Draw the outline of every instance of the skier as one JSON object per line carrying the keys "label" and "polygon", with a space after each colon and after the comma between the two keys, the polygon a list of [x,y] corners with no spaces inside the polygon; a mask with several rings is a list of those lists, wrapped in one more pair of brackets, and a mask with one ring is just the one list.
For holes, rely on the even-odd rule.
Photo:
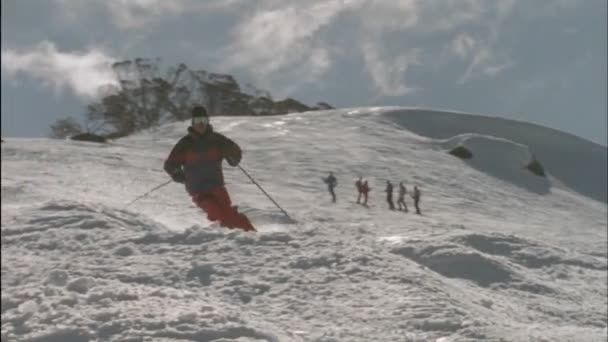
{"label": "skier", "polygon": [[207,213],[209,221],[219,221],[220,225],[229,228],[236,228],[248,231],[256,231],[248,218],[237,210],[236,206],[232,206],[230,197],[225,187],[222,164],[224,158],[230,166],[236,167],[241,160],[242,152],[237,144],[223,135],[214,131],[205,108],[201,106],[196,106],[191,110],[192,118],[191,125],[188,129],[188,134],[181,138],[173,148],[164,164],[164,169],[176,183],[184,183],[187,191],[196,205]]}
{"label": "skier", "polygon": [[399,187],[398,202],[397,200],[398,208],[399,210],[403,210],[406,212],[408,212],[408,208],[406,203],[404,199],[404,197],[407,192],[407,191],[403,183],[404,182],[400,182]]}
{"label": "skier", "polygon": [[387,181],[387,186],[385,192],[386,190],[387,196],[387,201],[389,205],[389,209],[391,210],[395,210],[395,207],[393,201],[393,187],[392,183],[388,180]]}
{"label": "skier", "polygon": [[362,177],[358,177],[360,178],[355,182],[356,189],[357,187],[358,195],[356,203],[359,204],[362,196]]}
{"label": "skier", "polygon": [[366,180],[365,180],[362,185],[361,188],[361,192],[363,195],[363,201],[362,205],[367,206],[368,206],[367,201],[368,203],[368,194],[371,189],[368,185],[368,181]]}
{"label": "skier", "polygon": [[411,196],[414,200],[414,205],[416,209],[416,213],[419,215],[421,215],[421,213],[419,207],[419,203],[421,195],[421,191],[419,190],[417,186],[414,186],[414,192]]}
{"label": "skier", "polygon": [[333,172],[330,172],[328,177],[324,178],[322,178],[324,182],[328,185],[328,189],[332,197],[332,202],[336,203],[336,196],[334,190],[334,189],[337,185],[337,180],[333,174]]}

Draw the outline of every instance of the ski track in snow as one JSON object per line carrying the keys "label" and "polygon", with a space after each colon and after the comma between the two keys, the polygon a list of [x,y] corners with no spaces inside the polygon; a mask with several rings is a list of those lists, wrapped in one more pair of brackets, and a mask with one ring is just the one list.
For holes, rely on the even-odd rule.
{"label": "ski track in snow", "polygon": [[[602,341],[607,333],[607,271],[606,202],[597,201],[597,191],[585,196],[586,185],[561,177],[552,159],[548,179],[538,179],[511,165],[535,149],[508,136],[459,136],[462,132],[438,140],[403,129],[409,113],[388,107],[346,109],[273,117],[213,117],[214,128],[237,141],[244,148],[243,166],[300,224],[293,224],[237,169],[225,168],[227,186],[236,205],[251,218],[260,231],[254,234],[224,229],[208,222],[178,184],[171,184],[128,206],[124,205],[167,179],[161,165],[172,146],[185,132],[187,122],[165,125],[106,145],[43,139],[5,139],[2,149],[2,341],[439,341]],[[386,178],[396,185],[403,179],[410,192],[414,183],[422,186],[421,216],[412,214],[413,202],[406,198],[410,212],[388,211],[383,192]],[[467,140],[478,157],[469,163],[447,154],[447,144]],[[359,174],[371,181],[370,208],[356,205],[354,183]],[[321,178],[332,170],[338,178],[338,203],[332,204]],[[553,137],[536,126],[547,142]],[[494,158],[499,153],[510,158]]]}

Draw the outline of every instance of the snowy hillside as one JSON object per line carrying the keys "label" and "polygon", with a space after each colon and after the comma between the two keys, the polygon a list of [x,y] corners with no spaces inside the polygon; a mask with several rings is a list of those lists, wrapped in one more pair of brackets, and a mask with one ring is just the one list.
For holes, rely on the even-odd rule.
{"label": "snowy hillside", "polygon": [[[242,165],[300,224],[291,224],[240,170],[226,166],[225,175],[232,198],[260,230],[256,233],[233,232],[209,223],[189,199],[181,185],[173,183],[126,207],[129,201],[168,180],[161,166],[173,144],[186,132],[187,121],[166,125],[106,145],[42,139],[6,139],[2,146],[2,341],[450,341],[604,341],[608,332],[606,148],[560,132],[530,124],[478,116],[400,108],[357,108],[269,117],[213,117],[214,128],[237,141],[245,151]],[[387,209],[383,191],[387,178],[396,185],[403,180],[410,191],[416,183],[422,189],[421,216]],[[371,181],[370,208],[356,205],[355,179],[360,175]],[[330,171],[336,173],[338,202],[333,205],[321,179]],[[547,177],[536,176],[524,167],[533,155],[543,164]],[[474,156],[464,161],[448,153],[454,146],[466,146]]]}

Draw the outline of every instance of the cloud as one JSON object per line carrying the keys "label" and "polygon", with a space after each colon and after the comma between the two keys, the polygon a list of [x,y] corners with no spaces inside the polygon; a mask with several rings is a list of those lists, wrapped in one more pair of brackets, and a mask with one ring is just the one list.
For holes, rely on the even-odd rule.
{"label": "cloud", "polygon": [[105,0],[106,3],[116,23],[120,26],[124,28],[140,27],[149,23],[149,21],[166,16],[183,12],[187,7],[189,1],[179,0],[166,1],[160,0]]}
{"label": "cloud", "polygon": [[451,41],[451,49],[452,53],[461,58],[465,58],[470,55],[471,52],[475,50],[476,45],[476,41],[472,37],[467,34],[461,34]]}
{"label": "cloud", "polygon": [[[500,0],[493,2],[482,0],[334,0],[287,1],[261,0],[251,12],[242,16],[242,20],[232,33],[233,37],[231,45],[222,55],[228,57],[222,61],[222,69],[242,68],[251,72],[256,80],[267,80],[279,74],[288,75],[297,82],[313,82],[319,79],[336,64],[337,58],[355,58],[360,57],[374,87],[379,93],[394,96],[410,92],[415,88],[405,84],[406,74],[413,65],[421,65],[420,51],[432,51],[446,42],[442,35],[475,25],[479,27],[481,37],[487,35],[486,42],[493,42],[499,31],[499,23],[512,12],[515,0]],[[461,80],[495,75],[511,65],[503,59],[504,52],[495,52],[496,46],[490,43],[483,45],[467,33],[461,33],[451,43],[451,52],[460,59],[471,60]],[[346,17],[352,26],[348,33],[340,36],[340,41],[329,39],[333,32],[343,32],[340,19]],[[386,37],[397,34],[404,34],[399,46],[390,46]],[[438,64],[440,57],[425,61],[430,64]]]}
{"label": "cloud", "polygon": [[359,6],[355,6],[362,20],[362,24],[369,29],[378,33],[400,31],[408,29],[414,29],[418,32],[430,33],[450,31],[462,25],[473,22],[482,17],[487,6],[485,1],[481,0],[396,0],[392,1],[375,0],[371,1],[359,1]]}
{"label": "cloud", "polygon": [[492,47],[497,41],[488,42],[481,39],[476,39],[467,34],[460,34],[450,42],[449,49],[449,53],[461,60],[467,61],[468,65],[463,74],[457,82],[461,84],[476,79],[495,76],[513,66],[514,64],[507,55],[495,51],[498,50]]}
{"label": "cloud", "polygon": [[99,8],[107,14],[118,28],[126,30],[133,30],[145,28],[154,25],[163,20],[186,13],[193,13],[207,11],[218,11],[235,9],[246,3],[245,0],[206,0],[204,1],[192,0],[106,0],[98,3],[84,2],[80,0],[55,0],[62,18],[68,19],[72,22],[78,22],[86,18],[85,14],[98,15]]}
{"label": "cloud", "polygon": [[[77,0],[54,0],[68,11],[98,13],[99,7],[121,28],[136,34],[137,30],[153,32],[150,28],[162,21],[185,14],[228,13],[232,16],[223,21],[227,26],[217,30],[218,41],[227,42],[224,46],[209,48],[194,38],[180,45],[200,48],[205,61],[215,60],[217,69],[223,72],[245,71],[255,82],[274,90],[294,89],[320,80],[339,63],[346,61],[351,65],[362,63],[374,88],[381,94],[404,94],[415,88],[405,82],[414,65],[437,71],[438,67],[461,68],[462,76],[457,81],[462,83],[495,76],[515,65],[509,55],[508,47],[501,43],[502,31],[512,15],[525,13],[528,18],[534,15],[547,15],[548,8],[559,9],[574,6],[575,0],[555,0],[555,4],[541,6],[532,10],[516,11],[517,7],[528,2],[521,0],[309,0],[208,0],[204,1],[190,0],[109,0],[95,4],[97,11]],[[425,55],[424,61],[419,58],[421,52]]]}
{"label": "cloud", "polygon": [[248,13],[232,32],[232,42],[221,55],[228,57],[221,62],[221,69],[241,68],[250,72],[258,84],[268,84],[269,78],[292,80],[288,86],[290,90],[295,89],[300,85],[316,81],[333,65],[333,55],[336,49],[326,42],[319,33],[325,26],[330,24],[333,18],[344,10],[343,1],[311,1],[304,2],[290,2],[286,5],[281,2],[267,1],[255,10],[253,14]]}
{"label": "cloud", "polygon": [[83,52],[59,52],[52,42],[44,41],[33,47],[20,51],[13,49],[3,49],[1,53],[2,59],[2,69],[13,77],[20,73],[25,74],[39,80],[45,85],[51,87],[58,92],[66,88],[70,89],[78,96],[85,99],[96,98],[99,94],[99,87],[109,85],[118,85],[110,65],[117,60],[98,49],[93,49]]}
{"label": "cloud", "polygon": [[407,94],[415,90],[415,88],[408,87],[403,79],[408,68],[413,65],[420,64],[417,50],[414,50],[409,53],[403,54],[398,56],[392,60],[388,60],[379,54],[379,50],[374,43],[368,42],[363,45],[362,49],[366,64],[366,68],[373,82],[374,87],[381,95],[388,96],[398,96]]}
{"label": "cloud", "polygon": [[491,49],[482,44],[478,44],[478,49],[472,51],[472,60],[462,76],[458,81],[458,83],[464,83],[476,78],[483,77],[491,77],[515,65],[507,56],[501,56],[495,55]]}
{"label": "cloud", "polygon": [[[339,1],[326,2],[322,1],[310,2],[294,3],[289,6],[273,9],[260,9],[249,18],[244,20],[234,31],[234,43],[230,48],[230,58],[226,63],[230,65],[259,68],[259,73],[267,73],[277,71],[296,62],[301,62],[325,49],[314,45],[323,43],[316,34],[322,27],[330,22],[333,17],[339,13],[340,8]],[[328,63],[326,51],[325,51],[322,64],[312,62],[311,65],[323,69]]]}
{"label": "cloud", "polygon": [[477,79],[493,77],[514,66],[515,64],[508,55],[506,48],[502,47],[500,41],[501,33],[506,20],[513,14],[515,6],[518,0],[502,0],[493,2],[484,2],[483,4],[487,6],[480,12],[479,16],[475,21],[475,25],[483,29],[477,29],[474,37],[467,33],[460,33],[451,41],[450,52],[459,59],[469,61],[468,65],[463,74],[456,82],[462,84]]}

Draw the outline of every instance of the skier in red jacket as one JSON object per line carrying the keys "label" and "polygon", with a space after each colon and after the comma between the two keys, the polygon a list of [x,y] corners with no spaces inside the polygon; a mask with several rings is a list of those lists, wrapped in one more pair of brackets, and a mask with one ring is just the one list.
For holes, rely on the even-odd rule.
{"label": "skier in red jacket", "polygon": [[235,142],[221,134],[214,131],[205,108],[201,106],[195,106],[192,110],[192,124],[188,129],[188,134],[180,139],[170,153],[164,164],[164,169],[174,181],[185,184],[186,191],[190,194],[194,203],[206,212],[209,221],[218,221],[224,227],[241,229],[247,231],[256,231],[247,217],[241,213],[232,205],[230,197],[225,187],[222,165],[222,162],[225,158],[229,165],[236,167],[240,162],[242,155],[241,149]]}

